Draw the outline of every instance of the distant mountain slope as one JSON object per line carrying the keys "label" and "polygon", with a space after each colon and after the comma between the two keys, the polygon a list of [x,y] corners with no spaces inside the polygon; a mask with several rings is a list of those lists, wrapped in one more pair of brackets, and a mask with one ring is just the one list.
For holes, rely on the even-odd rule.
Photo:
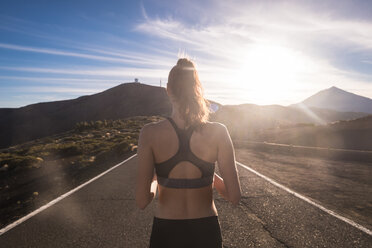
{"label": "distant mountain slope", "polygon": [[324,124],[340,120],[345,120],[359,118],[367,115],[366,113],[344,112],[340,112],[331,110],[316,108],[306,108],[286,107],[278,105],[273,105],[261,106],[253,104],[243,104],[241,105],[225,105],[220,107],[219,111],[212,116],[212,120],[215,121],[221,122],[227,125],[233,138],[241,139],[242,138],[254,139],[264,133],[268,129],[288,126],[292,126],[295,124],[301,123]]}
{"label": "distant mountain slope", "polygon": [[372,114],[372,99],[354,94],[343,90],[336,87],[331,87],[331,88],[323,90],[311,96],[300,103],[309,107],[314,107],[330,109],[343,112],[363,112]]}
{"label": "distant mountain slope", "polygon": [[76,99],[60,101],[40,103],[34,104],[19,108],[12,109],[8,108],[0,109],[0,148],[46,136],[69,130],[75,127],[75,122],[96,120],[125,118],[133,116],[146,115],[158,115],[169,114],[171,110],[171,106],[164,88],[137,83],[125,83],[96,94],[87,96],[83,96]]}
{"label": "distant mountain slope", "polygon": [[336,148],[360,150],[368,150],[372,151],[372,115],[371,115],[353,120],[344,121],[340,121],[323,126],[313,126],[309,125],[297,126],[268,130],[259,137],[256,137],[255,141],[264,141],[276,143],[299,145],[307,146]]}
{"label": "distant mountain slope", "polygon": [[[124,83],[99,93],[70,100],[32,104],[21,108],[6,108],[0,109],[0,148],[2,148],[66,131],[73,129],[77,122],[110,119],[115,120],[134,116],[167,115],[171,114],[171,106],[165,88],[158,87],[137,83]],[[345,112],[316,108],[300,108],[275,105],[261,106],[252,104],[232,105],[223,105],[210,101],[214,106],[215,113],[211,115],[211,121],[218,121],[227,125],[233,138],[243,138],[254,139],[271,128],[277,128],[302,123],[324,124],[335,121],[359,118],[367,113]]]}

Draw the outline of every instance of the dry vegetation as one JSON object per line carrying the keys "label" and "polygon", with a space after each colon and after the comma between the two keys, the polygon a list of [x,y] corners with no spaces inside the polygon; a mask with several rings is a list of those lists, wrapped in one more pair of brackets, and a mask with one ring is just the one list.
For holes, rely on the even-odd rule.
{"label": "dry vegetation", "polygon": [[89,122],[81,122],[77,123],[74,130],[0,150],[0,227],[23,215],[32,209],[45,203],[71,188],[87,180],[127,157],[136,151],[139,132],[144,124],[158,121],[163,118],[159,116],[139,116],[121,120],[108,120]]}

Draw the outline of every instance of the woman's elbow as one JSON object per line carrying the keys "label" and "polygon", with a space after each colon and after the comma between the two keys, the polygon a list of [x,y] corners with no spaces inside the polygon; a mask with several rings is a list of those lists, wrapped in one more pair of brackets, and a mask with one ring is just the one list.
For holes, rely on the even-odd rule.
{"label": "woman's elbow", "polygon": [[238,192],[234,194],[233,194],[228,198],[230,198],[229,201],[235,206],[237,206],[239,203],[241,199],[241,194],[242,193]]}
{"label": "woman's elbow", "polygon": [[237,197],[233,199],[232,198],[231,203],[235,206],[237,206],[239,204],[241,197]]}
{"label": "woman's elbow", "polygon": [[142,210],[143,210],[148,206],[151,201],[153,197],[150,196],[145,198],[146,197],[142,197],[138,196],[136,198],[136,203],[137,207],[141,209]]}
{"label": "woman's elbow", "polygon": [[147,206],[148,204],[143,201],[137,200],[136,201],[136,205],[139,209],[144,210]]}

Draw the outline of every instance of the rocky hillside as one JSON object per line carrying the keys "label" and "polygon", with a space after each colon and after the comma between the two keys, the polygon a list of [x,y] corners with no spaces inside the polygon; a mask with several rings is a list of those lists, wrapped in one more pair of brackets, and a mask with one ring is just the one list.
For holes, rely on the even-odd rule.
{"label": "rocky hillside", "polygon": [[0,109],[0,148],[2,148],[43,137],[73,129],[77,122],[115,119],[126,118],[133,116],[145,116],[169,114],[171,110],[171,106],[164,88],[137,83],[125,83],[96,94],[87,96],[83,96],[76,99],[60,101],[40,103],[34,104],[19,108],[9,109]]}

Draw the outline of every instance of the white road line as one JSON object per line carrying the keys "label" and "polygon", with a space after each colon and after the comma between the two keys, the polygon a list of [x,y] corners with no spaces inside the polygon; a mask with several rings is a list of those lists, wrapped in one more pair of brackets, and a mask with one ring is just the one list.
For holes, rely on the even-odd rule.
{"label": "white road line", "polygon": [[[138,154],[135,154],[130,157],[107,170],[103,172],[97,176],[84,183],[64,194],[55,199],[25,216],[3,228],[0,231],[0,236],[23,222],[39,213],[60,201],[70,195],[92,182],[96,180],[104,175],[135,157]],[[314,202],[308,198],[286,187],[263,175],[249,167],[237,161],[236,162],[237,164],[250,171],[260,177],[266,180],[272,184],[303,200],[314,206],[331,215],[349,224],[370,235],[372,235],[372,231],[349,219],[339,215],[331,210],[328,209]]]}
{"label": "white road line", "polygon": [[339,219],[364,232],[369,235],[372,235],[372,231],[365,227],[351,220],[336,213],[335,212],[324,207],[304,196],[280,184],[270,178],[265,176],[251,168],[237,161],[236,162],[236,163],[246,169],[276,186],[301,199],[314,206],[331,215]]}
{"label": "white road line", "polygon": [[134,154],[134,155],[119,163],[86,182],[73,189],[53,200],[39,208],[25,216],[10,224],[0,230],[0,236],[2,235],[11,229],[15,227],[23,222],[39,213],[53,205],[70,195],[77,191],[85,186],[101,177],[109,172],[114,169],[125,163],[136,156],[138,154]]}

